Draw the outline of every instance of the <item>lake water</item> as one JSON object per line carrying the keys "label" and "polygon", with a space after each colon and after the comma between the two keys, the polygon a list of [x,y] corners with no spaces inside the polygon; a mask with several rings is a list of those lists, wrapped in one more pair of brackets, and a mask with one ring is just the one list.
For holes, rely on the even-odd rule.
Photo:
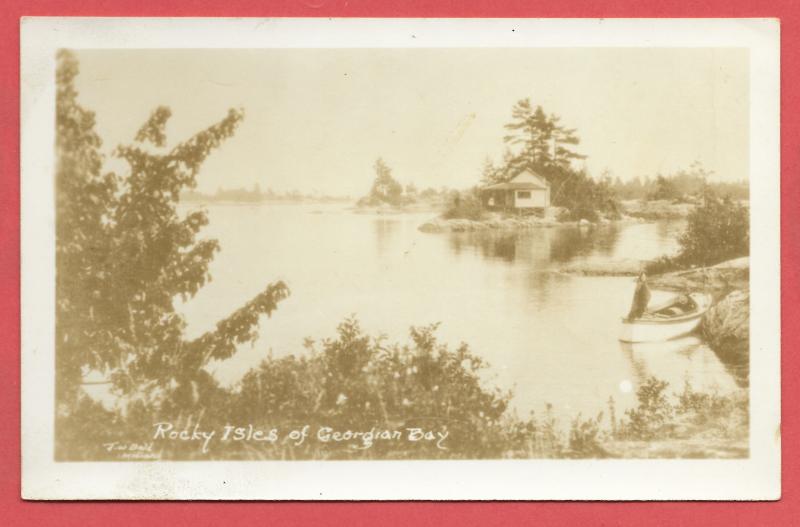
{"label": "lake water", "polygon": [[209,367],[222,383],[230,386],[271,352],[275,356],[306,353],[302,343],[307,336],[316,340],[334,336],[337,324],[347,316],[356,314],[366,332],[386,335],[393,341],[406,342],[410,326],[440,322],[439,339],[456,347],[462,341],[491,364],[485,382],[514,390],[514,406],[519,413],[541,412],[548,402],[559,418],[570,419],[580,412],[586,417],[605,409],[609,395],[614,397],[619,411],[635,403],[635,386],[651,374],[668,381],[672,390],[680,390],[687,379],[697,388],[737,389],[735,378],[711,350],[694,337],[657,345],[622,345],[617,339],[620,317],[627,313],[634,288],[633,278],[568,276],[554,271],[562,264],[575,261],[631,258],[645,259],[676,251],[681,222],[600,226],[593,230],[570,227],[542,228],[529,231],[435,234],[418,232],[417,227],[434,214],[375,215],[354,213],[341,204],[209,205],[210,224],[202,235],[219,239],[221,249],[210,268],[213,280],[180,310],[187,316],[189,337],[199,335],[255,295],[270,281],[284,280],[293,293],[262,326],[261,336],[255,344],[245,346],[231,359]]}

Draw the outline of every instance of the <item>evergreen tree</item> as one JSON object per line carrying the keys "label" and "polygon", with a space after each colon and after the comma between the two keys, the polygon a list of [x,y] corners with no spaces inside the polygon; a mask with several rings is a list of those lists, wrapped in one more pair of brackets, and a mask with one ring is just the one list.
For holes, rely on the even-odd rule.
{"label": "evergreen tree", "polygon": [[391,168],[384,162],[382,158],[378,158],[374,165],[376,176],[370,191],[370,200],[375,203],[387,203],[395,206],[400,204],[403,191],[402,185],[393,178]]}
{"label": "evergreen tree", "polygon": [[489,157],[487,156],[484,161],[482,171],[481,184],[485,186],[500,183],[506,180],[506,175],[503,167],[497,167]]}
{"label": "evergreen tree", "polygon": [[573,160],[584,159],[584,156],[575,152],[573,147],[580,143],[575,129],[566,128],[560,125],[560,118],[554,114],[548,116],[540,105],[534,108],[527,98],[517,102],[512,109],[512,121],[504,126],[510,132],[504,137],[504,141],[513,147],[517,147],[517,152],[512,162],[513,168],[517,169],[526,168],[545,173],[552,172],[551,168],[569,169]]}

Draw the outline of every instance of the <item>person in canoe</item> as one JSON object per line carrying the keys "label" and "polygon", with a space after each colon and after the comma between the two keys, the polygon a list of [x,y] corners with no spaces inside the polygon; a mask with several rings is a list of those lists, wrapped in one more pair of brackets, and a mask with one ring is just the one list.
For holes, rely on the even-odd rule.
{"label": "person in canoe", "polygon": [[646,272],[642,271],[637,278],[635,290],[631,308],[627,318],[629,320],[639,319],[645,312],[651,297],[651,293],[647,284]]}

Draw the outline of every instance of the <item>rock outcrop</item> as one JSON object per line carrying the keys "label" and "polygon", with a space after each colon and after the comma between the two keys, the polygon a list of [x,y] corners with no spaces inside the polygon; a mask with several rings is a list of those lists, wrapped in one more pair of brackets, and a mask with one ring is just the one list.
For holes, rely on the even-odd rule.
{"label": "rock outcrop", "polygon": [[636,276],[644,269],[646,262],[634,259],[618,259],[616,260],[584,261],[572,262],[564,265],[556,271],[561,273],[585,276]]}
{"label": "rock outcrop", "polygon": [[687,292],[701,291],[713,294],[716,298],[720,298],[725,294],[734,289],[749,290],[749,259],[745,257],[723,262],[711,267],[694,268],[650,277],[649,282],[651,288],[681,292]]}
{"label": "rock outcrop", "polygon": [[746,366],[749,356],[749,258],[743,257],[721,263],[711,267],[697,268],[651,277],[649,283],[651,288],[684,292],[701,291],[712,295],[715,301],[704,317],[699,330],[707,342],[726,363]]}
{"label": "rock outcrop", "polygon": [[[459,232],[466,232],[486,230],[520,230],[568,225],[590,229],[599,225],[605,225],[613,222],[604,218],[595,223],[582,219],[578,221],[561,221],[557,219],[565,209],[558,207],[551,207],[546,209],[541,217],[536,215],[520,216],[504,216],[497,214],[491,215],[485,219],[478,220],[462,219],[445,219],[440,217],[426,222],[418,227],[420,231],[428,233]],[[613,220],[614,223],[631,222],[640,222],[641,220],[624,215],[620,220]]]}
{"label": "rock outcrop", "polygon": [[736,362],[748,361],[750,313],[749,304],[749,291],[733,290],[709,309],[703,319],[700,329],[704,337],[711,347],[724,359]]}
{"label": "rock outcrop", "polygon": [[439,218],[426,222],[419,227],[420,231],[428,233],[455,232],[465,232],[485,230],[498,230],[527,229],[541,227],[546,227],[558,225],[557,221],[551,218],[541,218],[533,216],[525,217],[492,218],[484,220],[454,219],[447,219]]}

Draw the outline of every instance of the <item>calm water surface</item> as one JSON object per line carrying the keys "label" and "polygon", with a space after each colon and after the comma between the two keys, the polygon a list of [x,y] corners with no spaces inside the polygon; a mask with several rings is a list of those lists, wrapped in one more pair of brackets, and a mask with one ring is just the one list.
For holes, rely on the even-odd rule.
{"label": "calm water surface", "polygon": [[353,213],[344,206],[311,204],[209,205],[210,224],[203,234],[218,239],[222,247],[211,267],[213,281],[181,309],[187,316],[189,337],[199,335],[256,294],[269,282],[283,279],[293,292],[263,324],[259,341],[243,347],[233,358],[210,367],[223,384],[232,384],[270,353],[276,356],[305,353],[303,339],[332,337],[340,320],[355,314],[366,331],[406,342],[409,326],[440,322],[439,337],[454,346],[463,341],[492,365],[485,381],[515,391],[514,405],[519,413],[543,410],[548,402],[557,416],[569,420],[577,414],[592,415],[604,409],[609,396],[613,396],[620,410],[634,403],[636,385],[651,374],[668,381],[678,391],[687,379],[696,387],[736,390],[736,379],[711,350],[694,337],[657,345],[622,345],[617,339],[620,318],[628,310],[634,286],[632,278],[567,276],[554,271],[565,262],[628,258],[645,259],[676,251],[680,222],[602,226],[593,231],[571,227],[543,228],[527,232],[427,234],[416,229],[433,214],[374,215]]}

